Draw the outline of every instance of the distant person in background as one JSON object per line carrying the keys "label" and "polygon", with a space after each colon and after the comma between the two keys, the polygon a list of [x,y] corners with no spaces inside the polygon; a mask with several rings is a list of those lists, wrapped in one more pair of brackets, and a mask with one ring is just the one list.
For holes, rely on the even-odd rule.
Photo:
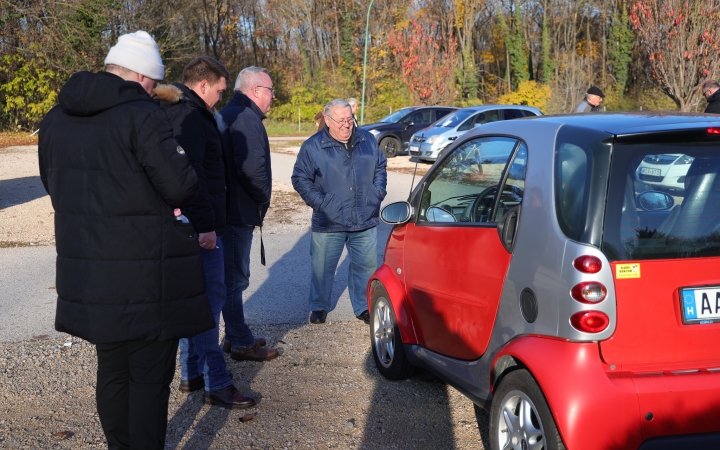
{"label": "distant person in background", "polygon": [[171,382],[175,373],[178,340],[212,329],[215,324],[206,298],[198,236],[176,208],[189,204],[197,196],[200,184],[183,148],[176,141],[166,112],[148,95],[165,74],[158,45],[145,30],[120,36],[105,58],[106,72],[76,72],[59,91],[58,104],[41,121],[39,137],[39,174],[55,211],[57,285],[56,329],[94,343],[97,355],[96,405],[109,450],[164,449]]}
{"label": "distant person in background", "polygon": [[720,114],[720,95],[717,91],[720,89],[720,85],[717,81],[713,80],[708,80],[703,83],[702,88],[702,92],[708,103],[708,105],[704,111],[705,113]]}
{"label": "distant person in background", "polygon": [[585,113],[590,112],[601,111],[600,106],[604,98],[604,94],[601,89],[595,86],[591,86],[587,91],[585,95],[585,99],[578,105],[575,111],[577,113]]}
{"label": "distant person in background", "polygon": [[358,99],[354,98],[349,98],[347,101],[351,108],[352,113],[355,123],[356,127],[357,126],[359,122],[358,123],[357,111],[359,107]]}
{"label": "distant person in background", "polygon": [[180,339],[180,352],[181,374],[180,391],[191,392],[204,389],[204,403],[231,409],[247,408],[257,404],[254,399],[242,395],[234,386],[219,344],[219,324],[220,314],[225,304],[226,292],[222,236],[226,222],[226,187],[221,136],[214,116],[214,107],[223,97],[230,74],[219,61],[207,56],[200,56],[190,61],[183,71],[181,83],[157,86],[154,92],[161,105],[165,108],[174,130],[176,140],[184,149],[200,180],[199,196],[184,211],[197,232],[205,279],[207,295],[215,322],[215,328],[190,338]]}
{"label": "distant person in background", "polygon": [[317,131],[322,131],[325,127],[324,114],[322,109],[321,111],[316,114],[314,118],[314,121],[317,128]]}

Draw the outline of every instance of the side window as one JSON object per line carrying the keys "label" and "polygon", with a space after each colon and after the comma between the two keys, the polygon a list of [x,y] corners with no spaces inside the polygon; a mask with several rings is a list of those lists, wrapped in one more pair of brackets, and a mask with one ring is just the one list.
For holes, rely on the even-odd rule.
{"label": "side window", "polygon": [[559,224],[565,235],[572,239],[579,239],[585,225],[585,214],[584,201],[587,182],[589,178],[588,167],[588,155],[584,149],[571,143],[561,143],[556,152],[556,172],[555,185],[556,207]]}
{"label": "side window", "polygon": [[484,120],[484,115],[481,113],[476,115],[469,118],[458,127],[457,131],[466,131],[471,129],[476,121],[482,117]]}
{"label": "side window", "polygon": [[500,110],[491,110],[489,111],[485,111],[482,115],[478,117],[475,123],[476,126],[479,125],[496,121],[500,120],[499,114]]}
{"label": "side window", "polygon": [[[515,139],[504,137],[479,137],[468,141],[456,148],[450,157],[444,160],[442,166],[438,167],[431,176],[422,195],[418,222],[455,222],[478,223],[491,222],[491,212],[504,169],[517,143]],[[516,157],[517,164],[523,164],[527,158]],[[508,180],[507,185],[515,185],[515,180]],[[519,168],[511,169],[517,174],[521,173]],[[509,208],[512,202],[507,196]]]}
{"label": "side window", "polygon": [[414,125],[429,124],[433,123],[433,115],[432,110],[427,110],[414,113],[407,122],[408,123],[412,122]]}
{"label": "side window", "polygon": [[521,142],[514,158],[509,167],[508,174],[502,190],[494,216],[494,222],[499,222],[505,213],[514,207],[520,204],[522,200],[525,186],[525,179],[527,164],[527,148],[525,143]]}
{"label": "side window", "polygon": [[435,114],[436,116],[436,120],[438,120],[453,111],[454,110],[446,109],[438,109],[440,110],[436,110]]}
{"label": "side window", "polygon": [[524,117],[523,111],[518,109],[505,109],[504,112],[504,120],[508,120],[513,119],[520,118]]}

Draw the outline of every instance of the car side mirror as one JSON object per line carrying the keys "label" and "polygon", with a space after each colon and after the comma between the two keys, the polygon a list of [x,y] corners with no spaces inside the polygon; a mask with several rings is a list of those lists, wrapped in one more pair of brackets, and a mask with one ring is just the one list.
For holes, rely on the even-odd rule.
{"label": "car side mirror", "polygon": [[484,124],[482,123],[475,123],[473,126],[473,128],[476,128],[481,126],[482,125]]}
{"label": "car side mirror", "polygon": [[433,222],[448,223],[457,221],[454,215],[450,213],[444,209],[438,207],[432,206],[428,208],[426,215],[429,222]]}
{"label": "car side mirror", "polygon": [[674,205],[675,202],[672,196],[664,192],[652,191],[647,191],[638,195],[637,200],[637,204],[642,210],[649,211],[662,211],[671,209]]}
{"label": "car side mirror", "polygon": [[407,202],[396,202],[387,205],[381,209],[380,217],[383,222],[390,224],[400,224],[409,221],[412,214],[412,206]]}

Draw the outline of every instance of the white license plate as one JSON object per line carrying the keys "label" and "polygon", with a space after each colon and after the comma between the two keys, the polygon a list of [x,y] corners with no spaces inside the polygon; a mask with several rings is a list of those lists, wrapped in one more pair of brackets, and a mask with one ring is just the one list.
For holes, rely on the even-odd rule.
{"label": "white license plate", "polygon": [[660,169],[648,168],[643,167],[642,169],[641,167],[641,174],[645,175],[656,176],[661,176],[661,171]]}
{"label": "white license plate", "polygon": [[414,145],[410,145],[409,148],[409,152],[412,153],[419,153],[419,146]]}
{"label": "white license plate", "polygon": [[720,322],[720,287],[703,287],[701,288],[688,288],[680,289],[680,295],[682,303],[683,323],[688,324],[705,324],[709,323]]}

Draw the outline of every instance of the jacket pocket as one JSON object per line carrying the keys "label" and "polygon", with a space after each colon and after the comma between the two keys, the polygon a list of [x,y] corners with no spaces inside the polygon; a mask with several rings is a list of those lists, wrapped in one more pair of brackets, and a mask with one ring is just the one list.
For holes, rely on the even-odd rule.
{"label": "jacket pocket", "polygon": [[338,224],[340,225],[344,225],[342,220],[343,216],[343,206],[341,201],[336,196],[331,193],[327,193],[316,214],[317,218],[317,226],[324,228],[329,226]]}
{"label": "jacket pocket", "polygon": [[379,211],[382,201],[382,195],[378,189],[374,185],[370,185],[366,191],[365,200],[365,205],[363,217],[363,220],[367,221],[379,215]]}

